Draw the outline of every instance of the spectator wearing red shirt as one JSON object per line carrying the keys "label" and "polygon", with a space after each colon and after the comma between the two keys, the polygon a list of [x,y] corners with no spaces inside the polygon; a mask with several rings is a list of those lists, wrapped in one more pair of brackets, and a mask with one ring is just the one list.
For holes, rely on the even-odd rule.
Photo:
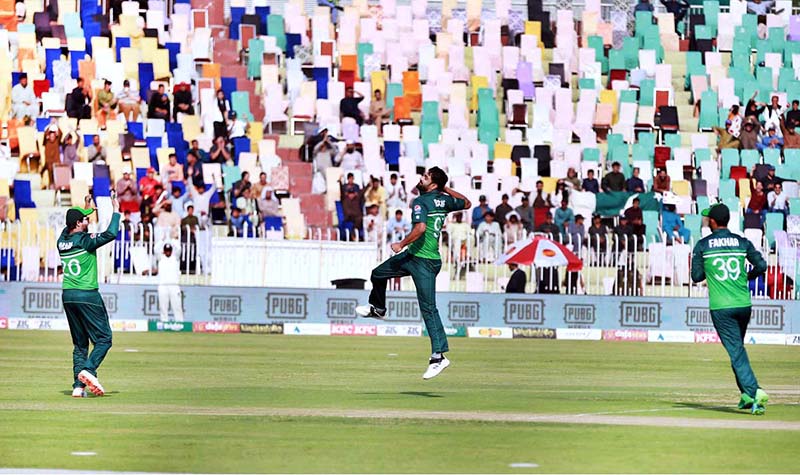
{"label": "spectator wearing red shirt", "polygon": [[751,177],[750,183],[751,197],[746,210],[746,214],[756,214],[760,216],[761,226],[763,227],[765,219],[765,212],[767,205],[767,197],[763,190],[763,184]]}
{"label": "spectator wearing red shirt", "polygon": [[155,179],[155,169],[151,167],[147,171],[146,176],[142,177],[139,182],[139,187],[141,195],[143,199],[153,199],[155,192],[155,186],[159,184],[159,181]]}

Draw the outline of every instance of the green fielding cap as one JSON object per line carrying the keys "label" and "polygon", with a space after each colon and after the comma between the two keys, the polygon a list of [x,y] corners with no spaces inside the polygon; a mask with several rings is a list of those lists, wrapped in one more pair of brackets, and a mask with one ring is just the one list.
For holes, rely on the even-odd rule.
{"label": "green fielding cap", "polygon": [[94,211],[94,209],[86,209],[78,207],[72,207],[67,211],[66,218],[66,222],[67,226],[73,226],[80,221],[85,217],[91,215]]}
{"label": "green fielding cap", "polygon": [[721,223],[727,223],[730,218],[730,211],[725,204],[719,203],[720,204],[715,204],[704,210],[700,213],[703,217],[707,217]]}

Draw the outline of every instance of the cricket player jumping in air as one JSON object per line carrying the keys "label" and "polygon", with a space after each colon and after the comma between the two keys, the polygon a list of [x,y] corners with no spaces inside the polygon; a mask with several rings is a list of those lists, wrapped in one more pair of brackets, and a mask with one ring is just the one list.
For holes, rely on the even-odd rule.
{"label": "cricket player jumping in air", "polygon": [[[696,283],[707,279],[709,295],[709,308],[713,323],[722,343],[729,355],[736,382],[741,393],[738,409],[750,409],[753,414],[760,415],[764,414],[769,395],[759,387],[744,346],[744,339],[751,316],[751,299],[747,281],[754,279],[766,271],[767,265],[760,253],[748,239],[732,233],[727,228],[730,217],[730,210],[723,204],[716,204],[703,211],[702,215],[708,218],[712,234],[700,240],[695,246],[692,259],[691,279]],[[746,260],[754,267],[746,273]]]}
{"label": "cricket player jumping in air", "polygon": [[[95,210],[91,205],[91,196],[85,198],[85,208],[75,207],[68,209],[66,216],[66,227],[56,241],[63,267],[62,301],[67,318],[74,347],[73,354],[73,397],[85,397],[85,386],[96,396],[102,396],[105,392],[97,377],[97,370],[112,345],[112,332],[110,327],[108,314],[98,289],[98,277],[96,249],[114,241],[118,232],[120,216],[118,200],[112,195],[113,216],[107,230],[99,235],[87,233],[89,217]],[[90,340],[94,346],[90,356],[88,353]]]}
{"label": "cricket player jumping in air", "polygon": [[[451,364],[444,354],[449,349],[444,328],[436,306],[435,295],[435,282],[442,265],[439,249],[439,237],[448,212],[471,208],[471,202],[463,195],[447,187],[448,178],[445,172],[437,167],[433,167],[423,174],[417,187],[421,195],[412,202],[412,230],[402,241],[391,244],[391,250],[396,253],[373,270],[371,275],[372,289],[369,298],[369,305],[357,306],[356,313],[360,316],[382,320],[386,318],[386,289],[388,279],[411,275],[415,285],[420,310],[431,341],[432,352],[428,367],[423,376],[426,380],[436,376]],[[404,252],[399,252],[407,245],[408,249]]]}

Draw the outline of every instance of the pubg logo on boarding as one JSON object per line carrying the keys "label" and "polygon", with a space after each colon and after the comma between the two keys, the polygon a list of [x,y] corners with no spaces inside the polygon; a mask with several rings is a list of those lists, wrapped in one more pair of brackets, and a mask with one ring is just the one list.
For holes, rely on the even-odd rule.
{"label": "pubg logo on boarding", "polygon": [[449,320],[454,323],[467,322],[478,322],[480,319],[480,304],[476,302],[451,301],[448,306],[448,310]]}
{"label": "pubg logo on boarding", "polygon": [[268,293],[266,298],[267,302],[266,316],[270,319],[275,320],[304,320],[307,316],[307,306],[308,298],[306,294],[302,293]]}
{"label": "pubg logo on boarding", "polygon": [[687,327],[694,329],[708,329],[713,328],[713,323],[711,319],[710,310],[706,307],[700,307],[686,306],[686,318],[685,322]]}
{"label": "pubg logo on boarding", "polygon": [[620,305],[620,325],[624,327],[641,328],[660,328],[661,324],[661,305],[656,302],[643,302],[623,301]]}
{"label": "pubg logo on boarding", "polygon": [[327,317],[331,320],[352,320],[356,318],[355,309],[358,303],[357,299],[335,298],[329,298],[327,301]]}
{"label": "pubg logo on boarding", "polygon": [[534,325],[538,326],[543,325],[545,320],[544,313],[544,309],[545,305],[543,300],[538,300],[506,299],[504,305],[504,320],[507,324],[520,325]]}
{"label": "pubg logo on boarding", "polygon": [[[143,314],[147,316],[158,316],[160,315],[158,290],[145,290],[142,295],[143,301]],[[181,292],[181,306],[184,313],[186,313],[185,300],[186,295],[185,292]]]}
{"label": "pubg logo on boarding", "polygon": [[754,305],[752,308],[752,313],[749,330],[775,331],[781,331],[784,327],[784,308],[779,305]]}
{"label": "pubg logo on boarding", "polygon": [[421,320],[421,314],[418,303],[416,298],[412,297],[391,297],[387,299],[387,316],[386,320],[398,322],[417,322]]}
{"label": "pubg logo on boarding", "polygon": [[213,317],[214,321],[236,321],[241,314],[242,308],[242,300],[240,296],[232,295],[211,295],[209,298],[209,314]]}
{"label": "pubg logo on boarding", "polygon": [[33,287],[27,287],[23,289],[22,309],[28,318],[40,315],[46,318],[52,318],[53,315],[46,314],[61,314],[63,311],[61,299],[61,289],[57,288]]}
{"label": "pubg logo on boarding", "polygon": [[564,304],[564,321],[568,328],[588,328],[595,324],[596,320],[596,313],[595,306],[591,304]]}

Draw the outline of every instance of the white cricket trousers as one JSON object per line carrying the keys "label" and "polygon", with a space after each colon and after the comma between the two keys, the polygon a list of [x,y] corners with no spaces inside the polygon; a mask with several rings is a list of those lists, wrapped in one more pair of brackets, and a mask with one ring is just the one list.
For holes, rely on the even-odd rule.
{"label": "white cricket trousers", "polygon": [[169,319],[168,314],[171,305],[175,321],[182,321],[184,320],[181,302],[181,291],[179,285],[165,285],[163,284],[158,286],[160,317],[161,321],[168,321]]}

